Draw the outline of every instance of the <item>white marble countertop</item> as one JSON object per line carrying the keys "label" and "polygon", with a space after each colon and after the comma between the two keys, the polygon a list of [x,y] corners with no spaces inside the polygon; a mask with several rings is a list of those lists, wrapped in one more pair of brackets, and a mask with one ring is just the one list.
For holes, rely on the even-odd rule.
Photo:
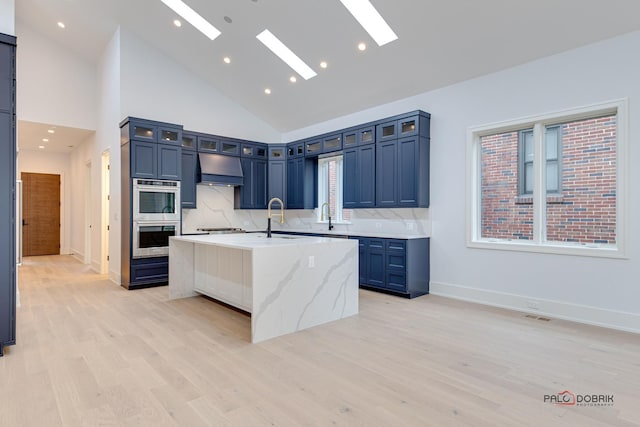
{"label": "white marble countertop", "polygon": [[[398,239],[415,239],[430,238],[431,236],[424,234],[411,234],[375,232],[359,231],[333,230],[299,229],[288,228],[285,230],[274,229],[273,230],[279,233],[283,232],[298,233],[307,233],[342,236],[353,236],[377,238]],[[255,230],[259,232],[264,230]]]}
{"label": "white marble countertop", "polygon": [[210,245],[249,250],[259,248],[278,247],[315,244],[331,242],[339,239],[324,237],[299,236],[295,235],[277,234],[273,234],[271,238],[267,238],[266,234],[258,233],[239,233],[235,234],[190,235],[171,237],[169,239],[199,244]]}

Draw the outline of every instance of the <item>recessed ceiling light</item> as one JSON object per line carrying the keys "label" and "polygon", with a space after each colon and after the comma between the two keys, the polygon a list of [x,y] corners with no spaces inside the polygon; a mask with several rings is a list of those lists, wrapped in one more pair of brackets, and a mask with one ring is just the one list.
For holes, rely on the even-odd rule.
{"label": "recessed ceiling light", "polygon": [[325,69],[329,66],[328,65],[326,61],[322,61],[321,63],[320,61],[320,67],[324,69]]}
{"label": "recessed ceiling light", "polygon": [[224,21],[230,24],[234,21],[231,20],[233,19],[228,16],[224,16]]}
{"label": "recessed ceiling light", "polygon": [[213,40],[219,36],[221,32],[184,2],[180,0],[161,0],[163,3],[192,25],[210,39]]}
{"label": "recessed ceiling light", "polygon": [[307,80],[317,75],[317,73],[312,69],[274,35],[269,30],[265,30],[256,36],[261,42],[289,66],[306,80]]}
{"label": "recessed ceiling light", "polygon": [[291,83],[295,83],[297,82],[297,78],[295,76],[291,76],[289,79],[289,80]]}
{"label": "recessed ceiling light", "polygon": [[182,25],[181,21],[177,19],[176,18],[173,22],[173,24],[177,27],[181,27]]}
{"label": "recessed ceiling light", "polygon": [[45,142],[49,142],[49,139],[45,138],[43,138],[42,141]]}
{"label": "recessed ceiling light", "polygon": [[365,51],[367,47],[365,43],[359,43],[358,45],[358,49],[361,51]]}
{"label": "recessed ceiling light", "polygon": [[230,64],[231,63],[231,59],[228,57],[224,57],[223,60],[226,64]]}
{"label": "recessed ceiling light", "polygon": [[49,128],[48,133],[52,134],[55,133],[55,130],[53,129],[50,129]]}
{"label": "recessed ceiling light", "polygon": [[343,4],[360,24],[376,42],[380,46],[381,46],[397,39],[398,37],[380,14],[370,2],[369,0],[340,0]]}
{"label": "recessed ceiling light", "polygon": [[58,22],[57,24],[59,28],[63,29],[67,27],[66,26],[63,22]]}
{"label": "recessed ceiling light", "polygon": [[267,87],[264,91],[265,94],[270,95],[271,93],[271,89],[268,88]]}
{"label": "recessed ceiling light", "polygon": [[38,147],[39,149],[43,149],[46,147],[43,145],[39,145]]}

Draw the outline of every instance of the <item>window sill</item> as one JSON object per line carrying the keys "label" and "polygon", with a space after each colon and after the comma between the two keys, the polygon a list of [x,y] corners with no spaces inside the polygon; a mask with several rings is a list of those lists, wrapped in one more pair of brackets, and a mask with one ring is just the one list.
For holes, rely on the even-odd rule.
{"label": "window sill", "polygon": [[514,240],[486,239],[482,240],[467,241],[467,247],[471,248],[497,250],[512,251],[529,252],[562,255],[591,257],[628,259],[624,250],[620,246],[600,244],[560,243],[547,242],[543,244],[535,243],[530,241]]}

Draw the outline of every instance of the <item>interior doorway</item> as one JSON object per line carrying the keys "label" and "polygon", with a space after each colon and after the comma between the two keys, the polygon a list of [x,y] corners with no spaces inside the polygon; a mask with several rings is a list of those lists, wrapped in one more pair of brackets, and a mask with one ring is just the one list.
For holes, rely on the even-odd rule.
{"label": "interior doorway", "polygon": [[84,181],[85,189],[85,201],[84,205],[85,213],[85,225],[84,260],[84,264],[91,265],[92,237],[92,220],[93,216],[92,207],[92,169],[91,161],[86,162]]}
{"label": "interior doorway", "polygon": [[22,248],[23,256],[52,255],[60,254],[60,233],[61,229],[60,214],[61,205],[60,196],[61,179],[59,174],[46,174],[21,172],[21,178],[23,185],[22,222],[23,244]]}
{"label": "interior doorway", "polygon": [[102,243],[101,260],[101,274],[109,274],[109,253],[110,209],[110,150],[105,150],[102,154],[102,192],[101,196],[102,216],[101,224],[102,226],[101,239]]}

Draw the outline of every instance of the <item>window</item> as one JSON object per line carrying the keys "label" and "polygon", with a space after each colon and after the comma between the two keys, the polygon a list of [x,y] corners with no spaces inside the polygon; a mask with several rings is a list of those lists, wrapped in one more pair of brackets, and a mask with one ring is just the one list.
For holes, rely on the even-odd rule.
{"label": "window", "polygon": [[472,247],[523,250],[555,253],[618,257],[625,257],[625,221],[626,149],[626,101],[621,101],[588,108],[470,129],[469,154],[469,193],[471,210],[468,221],[468,245]]}
{"label": "window", "polygon": [[318,204],[317,217],[319,222],[328,222],[327,207],[323,206],[324,203],[328,203],[328,207],[333,223],[348,223],[351,218],[351,210],[342,208],[343,204],[343,183],[343,159],[342,155],[327,157],[318,159]]}
{"label": "window", "polygon": [[[558,149],[562,146],[561,137],[561,126],[551,126],[546,128],[545,136],[546,146],[545,152],[546,158],[546,182],[547,194],[560,192],[561,176],[561,164],[560,159],[561,151]],[[519,192],[522,197],[533,194],[533,160],[534,156],[533,129],[519,131],[519,159],[518,180]]]}

